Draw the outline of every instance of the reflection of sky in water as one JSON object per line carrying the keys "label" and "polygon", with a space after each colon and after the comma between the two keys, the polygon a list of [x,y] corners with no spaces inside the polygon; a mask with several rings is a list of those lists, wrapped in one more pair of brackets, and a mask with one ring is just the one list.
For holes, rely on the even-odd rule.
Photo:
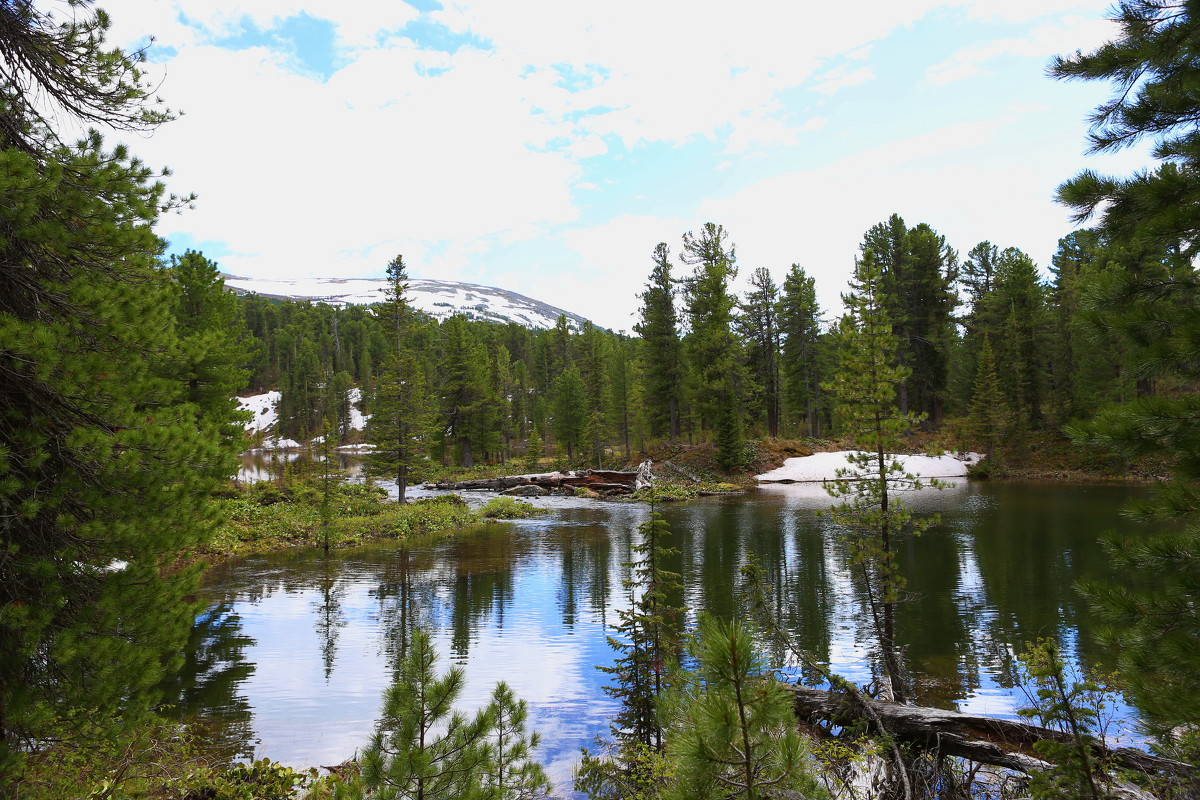
{"label": "reflection of sky in water", "polygon": [[[643,505],[568,498],[534,498],[533,503],[555,509],[554,516],[493,527],[491,533],[412,551],[422,616],[431,623],[443,671],[452,662],[464,665],[468,683],[459,705],[467,711],[485,704],[495,682],[505,680],[530,706],[530,725],[543,736],[538,755],[564,795],[581,746],[590,746],[596,734],[606,734],[615,705],[600,689],[611,679],[594,668],[614,658],[605,640],[616,611],[629,603],[621,584],[631,533],[650,513]],[[328,563],[313,553],[262,557],[213,572],[213,596],[229,598],[242,621],[241,634],[257,642],[243,654],[256,668],[235,690],[250,705],[260,754],[298,766],[339,764],[367,742],[379,711],[381,696],[391,676],[386,637],[393,628],[396,596],[380,589],[397,581],[397,550],[382,548],[336,552]],[[870,681],[871,637],[865,633],[863,606],[826,518],[813,518],[813,510],[829,506],[828,497],[816,486],[798,484],[766,486],[747,500],[700,501],[664,507],[676,535],[672,545],[687,543],[683,558],[690,618],[721,584],[733,587],[750,527],[779,544],[776,557],[787,566],[816,558],[826,610],[828,660],[835,671],[860,686]],[[998,612],[988,594],[998,587],[995,548],[977,534],[975,520],[994,511],[995,497],[964,483],[949,489],[905,494],[905,500],[925,511],[942,512],[945,524],[920,542],[926,555],[952,549],[941,594],[916,602],[913,618],[922,619],[924,603],[944,601],[952,606],[961,639],[942,656],[960,676],[949,681],[966,691],[952,698],[961,710],[1013,718],[1022,699],[1008,686],[1013,650],[1004,619],[1020,617],[1021,609]],[[714,574],[706,559],[730,557],[739,563],[723,563]],[[1071,635],[1063,641],[1064,651],[1075,656],[1079,645]],[[490,493],[467,493],[472,506],[488,500]],[[321,634],[321,620],[336,639],[331,647]],[[1023,567],[1006,565],[1001,574],[1020,573]],[[721,524],[736,524],[737,533],[722,533]],[[326,679],[326,660],[332,648],[332,669]],[[791,575],[801,584],[816,577]]]}

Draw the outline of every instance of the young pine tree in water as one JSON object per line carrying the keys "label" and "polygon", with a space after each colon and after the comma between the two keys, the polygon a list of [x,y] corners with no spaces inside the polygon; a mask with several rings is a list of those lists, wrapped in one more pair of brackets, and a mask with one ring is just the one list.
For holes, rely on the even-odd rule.
{"label": "young pine tree in water", "polygon": [[848,310],[840,325],[840,365],[826,389],[836,396],[835,413],[844,431],[860,449],[848,456],[850,466],[839,473],[838,480],[828,483],[828,493],[842,501],[827,512],[842,533],[854,574],[861,584],[879,646],[882,671],[881,688],[889,698],[902,703],[910,696],[895,631],[895,609],[905,582],[895,558],[896,541],[902,536],[918,534],[934,521],[915,519],[910,509],[895,498],[898,489],[913,489],[938,484],[934,481],[921,482],[905,472],[895,455],[904,444],[904,436],[914,430],[919,418],[896,408],[897,389],[910,372],[896,363],[897,343],[886,308],[881,269],[873,251],[868,248],[857,262],[849,294],[842,296]]}

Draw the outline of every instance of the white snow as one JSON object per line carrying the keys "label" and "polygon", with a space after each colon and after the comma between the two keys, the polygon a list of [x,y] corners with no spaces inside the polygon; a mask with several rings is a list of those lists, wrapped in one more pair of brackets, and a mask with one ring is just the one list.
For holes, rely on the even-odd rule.
{"label": "white snow", "polygon": [[252,414],[252,419],[245,424],[247,432],[256,433],[265,431],[274,426],[278,418],[277,408],[281,395],[280,391],[272,391],[263,394],[237,398],[239,410],[249,410]]}
{"label": "white snow", "polygon": [[[426,279],[409,279],[407,298],[414,308],[430,316],[443,320],[459,313],[472,318],[504,323],[511,321],[528,327],[546,329],[554,328],[559,315],[566,313],[572,330],[580,330],[580,319],[563,310],[511,291],[461,282]],[[307,278],[276,280],[224,276],[225,286],[242,291],[325,303],[336,306],[367,305],[385,301],[386,279],[353,279]]]}
{"label": "white snow", "polygon": [[340,452],[369,452],[376,449],[377,445],[366,443],[360,443],[340,446],[334,449]]}
{"label": "white snow", "polygon": [[348,394],[351,405],[350,414],[350,428],[359,431],[365,430],[366,421],[370,418],[370,415],[365,415],[358,409],[357,404],[361,402],[361,389],[356,387],[350,390]]}
{"label": "white snow", "polygon": [[[840,470],[848,469],[852,466],[847,458],[855,451],[837,451],[839,452],[816,453],[810,456],[787,459],[781,467],[757,476],[756,480],[760,482],[819,482],[836,479]],[[966,476],[969,467],[981,460],[983,456],[977,453],[963,453],[955,455],[930,456],[926,455],[895,455],[905,472],[919,478],[946,478]]]}
{"label": "white snow", "polygon": [[295,440],[290,438],[286,439],[275,438],[265,440],[261,447],[254,449],[263,451],[276,450],[291,450],[300,448],[301,444]]}

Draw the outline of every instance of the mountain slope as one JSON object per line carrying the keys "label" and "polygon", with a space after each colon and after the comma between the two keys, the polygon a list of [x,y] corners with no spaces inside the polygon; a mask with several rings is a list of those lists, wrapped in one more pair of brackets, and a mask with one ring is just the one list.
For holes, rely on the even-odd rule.
{"label": "mountain slope", "polygon": [[[513,322],[527,327],[547,329],[553,328],[559,316],[565,314],[572,328],[578,330],[586,320],[581,316],[508,290],[454,281],[427,279],[409,279],[408,298],[415,309],[441,320],[459,313],[473,319],[504,323]],[[385,279],[353,279],[305,278],[290,280],[273,280],[246,278],[223,274],[226,286],[239,293],[253,293],[272,298],[285,298],[327,303],[331,305],[366,305],[384,301]]]}

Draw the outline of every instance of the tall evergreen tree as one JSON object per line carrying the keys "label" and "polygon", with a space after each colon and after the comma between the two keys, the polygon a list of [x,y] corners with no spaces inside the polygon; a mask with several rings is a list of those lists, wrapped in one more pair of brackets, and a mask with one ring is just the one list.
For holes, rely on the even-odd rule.
{"label": "tall evergreen tree", "polygon": [[371,472],[395,478],[397,484],[399,504],[406,502],[406,490],[410,477],[427,461],[436,408],[425,377],[423,366],[411,351],[403,349],[389,358],[375,384],[375,396],[371,402],[372,414],[367,426],[367,440],[376,446],[369,459]]}
{"label": "tall evergreen tree", "polygon": [[743,337],[748,343],[748,365],[751,380],[761,398],[761,413],[765,419],[767,434],[772,437],[778,437],[781,400],[779,355],[780,343],[780,326],[778,318],[779,291],[767,269],[759,267],[751,276],[751,291],[741,305],[738,326]]}
{"label": "tall evergreen tree", "polygon": [[568,460],[573,460],[584,439],[588,418],[584,385],[577,367],[571,366],[554,382],[554,429],[556,438],[560,446],[565,449],[565,454]]}
{"label": "tall evergreen tree", "polygon": [[672,277],[668,245],[660,242],[653,253],[654,265],[646,288],[640,295],[642,305],[639,322],[633,326],[645,345],[641,348],[641,380],[645,387],[644,398],[650,436],[655,437],[667,436],[673,441],[678,438],[680,431],[680,357],[681,348],[678,317],[675,306],[675,289]]}
{"label": "tall evergreen tree", "polygon": [[693,267],[693,274],[684,280],[684,293],[689,330],[683,341],[692,380],[690,398],[702,428],[715,429],[720,439],[718,459],[724,469],[736,467],[741,458],[741,414],[745,376],[739,357],[739,345],[732,327],[736,299],[730,290],[730,284],[737,274],[735,249],[722,226],[709,222],[704,225],[698,235],[691,232],[684,234],[681,258],[685,264]]}
{"label": "tall evergreen tree", "polygon": [[1141,591],[1093,585],[1086,588],[1090,600],[1112,624],[1111,639],[1135,699],[1169,742],[1177,725],[1193,725],[1200,716],[1200,591],[1195,565],[1200,558],[1200,404],[1197,352],[1200,334],[1200,280],[1193,262],[1200,249],[1200,221],[1192,211],[1200,194],[1200,102],[1191,88],[1200,74],[1196,55],[1200,34],[1200,17],[1194,3],[1171,4],[1146,0],[1130,0],[1117,7],[1118,37],[1094,51],[1057,59],[1051,72],[1060,78],[1113,81],[1114,97],[1095,112],[1090,137],[1093,151],[1114,151],[1151,136],[1159,166],[1126,178],[1102,177],[1089,170],[1060,186],[1059,199],[1075,209],[1078,221],[1098,215],[1098,230],[1111,241],[1140,250],[1178,256],[1151,269],[1127,270],[1110,297],[1120,301],[1106,309],[1110,322],[1136,336],[1142,349],[1139,367],[1145,379],[1170,375],[1185,390],[1159,395],[1150,393],[1102,413],[1094,422],[1073,431],[1080,438],[1131,453],[1149,453],[1169,459],[1173,466],[1172,482],[1157,489],[1153,501],[1139,509],[1144,519],[1164,522],[1164,533],[1138,541],[1109,543],[1119,566],[1126,570],[1154,576],[1154,584]]}
{"label": "tall evergreen tree", "polygon": [[66,146],[51,125],[62,121],[143,130],[164,118],[144,103],[147,87],[133,58],[104,44],[108,18],[80,1],[54,19],[28,2],[0,4],[0,46],[5,54],[0,75],[0,197],[0,424],[0,794],[13,797],[30,755],[52,746],[77,747],[84,757],[94,741],[117,741],[125,729],[140,722],[160,698],[158,683],[175,667],[195,614],[189,598],[195,573],[170,570],[177,557],[204,542],[216,523],[206,491],[233,472],[235,464],[221,440],[230,423],[222,404],[188,396],[189,377],[172,373],[163,359],[180,348],[170,315],[178,296],[156,264],[161,244],[151,229],[160,208],[171,205],[151,172],[122,148],[106,151],[98,133]]}
{"label": "tall evergreen tree", "polygon": [[817,409],[821,383],[818,365],[818,347],[820,332],[820,311],[815,292],[815,280],[797,264],[793,264],[785,278],[778,311],[779,327],[781,339],[782,393],[789,420],[802,420],[801,430],[812,437],[820,435]]}

